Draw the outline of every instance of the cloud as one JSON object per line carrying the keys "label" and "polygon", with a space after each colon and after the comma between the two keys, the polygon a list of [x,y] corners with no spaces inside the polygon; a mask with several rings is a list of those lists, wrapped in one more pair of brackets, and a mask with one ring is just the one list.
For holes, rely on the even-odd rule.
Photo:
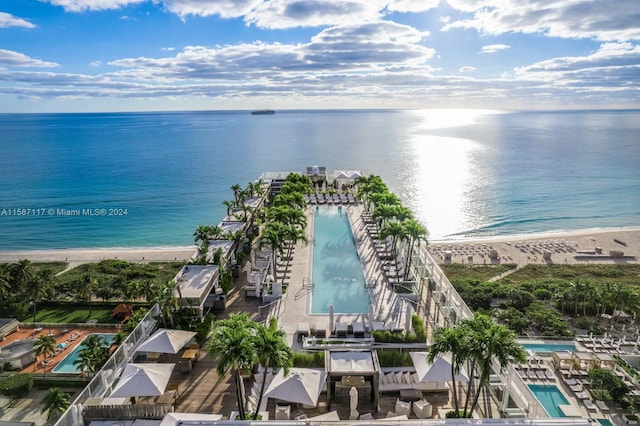
{"label": "cloud", "polygon": [[472,72],[476,70],[476,68],[472,66],[464,66],[460,68],[459,71],[464,73],[467,72]]}
{"label": "cloud", "polygon": [[31,29],[36,28],[36,26],[27,20],[13,16],[13,15],[4,12],[0,12],[0,28],[4,28],[17,27]]}
{"label": "cloud", "polygon": [[471,18],[452,21],[443,27],[444,31],[457,28],[475,29],[481,33],[495,35],[507,33],[544,34],[548,36],[566,38],[591,38],[606,41],[640,40],[640,5],[637,0],[596,1],[590,0],[539,0],[524,2],[520,0],[488,0],[481,2],[474,0],[448,0],[449,6],[460,11],[472,14]]}
{"label": "cloud", "polygon": [[0,49],[0,67],[16,67],[39,68],[45,68],[58,67],[59,65],[53,62],[43,61],[39,59],[35,59],[21,53],[4,49]]}
{"label": "cloud", "polygon": [[97,68],[102,66],[102,61],[100,60],[95,60],[97,61],[90,62],[90,66],[95,67]]}
{"label": "cloud", "polygon": [[386,10],[390,12],[400,12],[405,13],[412,12],[414,13],[421,12],[436,8],[439,6],[440,0],[390,0],[386,6]]}
{"label": "cloud", "polygon": [[177,49],[174,47],[162,47],[161,50],[164,51],[174,51]]}
{"label": "cloud", "polygon": [[492,45],[486,45],[481,48],[480,53],[494,53],[503,50],[508,49],[512,46],[505,44],[494,44]]}
{"label": "cloud", "polygon": [[40,1],[63,7],[65,11],[78,13],[80,12],[119,9],[132,4],[142,3],[148,0],[40,0]]}
{"label": "cloud", "polygon": [[265,0],[153,0],[155,4],[163,3],[164,9],[179,16],[183,19],[189,15],[200,16],[210,16],[217,15],[223,18],[236,18],[245,16],[258,6]]}

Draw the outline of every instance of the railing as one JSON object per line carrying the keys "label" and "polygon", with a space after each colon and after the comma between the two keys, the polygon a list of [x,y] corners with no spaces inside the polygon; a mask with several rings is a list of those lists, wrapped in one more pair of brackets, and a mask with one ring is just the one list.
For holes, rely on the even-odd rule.
{"label": "railing", "polygon": [[156,329],[156,319],[161,313],[159,305],[155,304],[123,342],[114,352],[102,368],[98,371],[85,388],[76,398],[71,405],[62,415],[55,424],[57,426],[75,426],[83,423],[82,413],[83,405],[89,398],[96,397],[102,397],[106,395],[111,391],[110,387],[114,384],[124,368],[133,356],[138,345],[146,339]]}

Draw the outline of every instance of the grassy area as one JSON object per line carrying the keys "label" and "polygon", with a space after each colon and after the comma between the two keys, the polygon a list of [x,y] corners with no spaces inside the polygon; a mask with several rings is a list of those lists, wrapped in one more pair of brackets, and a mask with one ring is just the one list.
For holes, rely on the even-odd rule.
{"label": "grassy area", "polygon": [[[85,305],[65,304],[66,305],[44,306],[38,308],[37,314],[35,322],[46,323],[57,323],[61,324],[68,323],[84,323],[91,319],[95,320],[99,323],[106,324],[118,323],[119,321],[113,319],[111,315],[112,306],[94,306],[91,312],[91,316],[89,316],[89,307]],[[33,322],[33,316],[31,313],[27,318],[23,318],[23,321]]]}
{"label": "grassy area", "polygon": [[441,264],[440,267],[451,282],[456,281],[471,281],[484,282],[491,278],[499,275],[509,270],[516,268],[516,264],[486,265],[467,265],[454,263],[452,264]]}
{"label": "grassy area", "polygon": [[147,280],[160,283],[165,283],[174,277],[177,272],[184,264],[184,262],[153,262],[146,264],[132,263],[124,261],[111,259],[102,261],[98,263],[88,263],[80,265],[70,270],[59,276],[59,280],[61,284],[82,281],[84,275],[87,274],[98,281],[103,280],[112,281],[115,279],[121,279],[127,281],[142,281]]}
{"label": "grassy area", "polygon": [[501,282],[516,285],[521,285],[528,282],[546,279],[576,280],[577,279],[590,281],[596,284],[600,284],[605,282],[628,285],[640,287],[640,265],[623,265],[601,264],[577,265],[546,265],[530,264],[504,278]]}

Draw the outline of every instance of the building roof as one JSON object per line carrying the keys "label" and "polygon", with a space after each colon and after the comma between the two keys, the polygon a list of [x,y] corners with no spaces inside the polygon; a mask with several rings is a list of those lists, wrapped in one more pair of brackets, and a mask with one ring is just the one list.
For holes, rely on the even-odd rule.
{"label": "building roof", "polygon": [[210,291],[218,272],[218,265],[185,265],[178,273],[174,279],[175,282],[179,284],[180,292],[183,298],[200,299],[204,298]]}

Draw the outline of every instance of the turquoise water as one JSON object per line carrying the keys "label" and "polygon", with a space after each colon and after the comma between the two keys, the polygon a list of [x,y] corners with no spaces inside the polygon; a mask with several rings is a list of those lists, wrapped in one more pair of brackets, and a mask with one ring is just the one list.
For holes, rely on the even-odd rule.
{"label": "turquoise water", "polygon": [[569,402],[555,385],[540,385],[530,384],[529,387],[532,392],[542,405],[550,417],[565,417],[558,407],[558,405],[568,405]]}
{"label": "turquoise water", "polygon": [[336,313],[350,314],[367,313],[371,302],[366,286],[361,264],[347,215],[338,207],[323,206],[316,208],[314,229],[313,266],[313,277],[314,287],[312,293],[311,314],[329,313],[329,306],[333,303]]}
{"label": "turquoise water", "polygon": [[[52,372],[57,373],[79,373],[78,369],[72,364],[79,358],[79,353],[84,347],[82,342],[74,348],[71,352],[64,357],[60,363],[59,363],[53,368]],[[109,345],[111,344],[116,334],[106,333],[92,333],[88,335],[82,341],[92,334],[96,334],[102,337],[105,342]]]}
{"label": "turquoise water", "polygon": [[614,426],[612,422],[610,420],[606,419],[597,419],[598,422],[603,426]]}
{"label": "turquoise water", "polygon": [[[437,111],[329,110],[325,111],[284,111],[259,119],[243,111],[216,111],[78,114],[0,114],[0,250],[93,247],[134,247],[191,245],[196,225],[218,223],[227,212],[222,201],[234,199],[229,186],[237,183],[244,186],[265,171],[302,170],[311,165],[325,165],[329,171],[344,169],[378,174],[428,228],[433,239],[451,235],[476,237],[545,231],[640,225],[640,137],[640,111],[521,112],[505,114],[488,114],[454,111],[438,115]],[[101,216],[58,216],[57,209],[126,209],[126,214]],[[2,215],[2,211],[21,208],[42,209],[43,216]]]}
{"label": "turquoise water", "polygon": [[548,343],[524,343],[522,345],[525,350],[530,350],[534,352],[545,352],[547,353],[557,351],[563,351],[576,352],[576,347],[572,344]]}

